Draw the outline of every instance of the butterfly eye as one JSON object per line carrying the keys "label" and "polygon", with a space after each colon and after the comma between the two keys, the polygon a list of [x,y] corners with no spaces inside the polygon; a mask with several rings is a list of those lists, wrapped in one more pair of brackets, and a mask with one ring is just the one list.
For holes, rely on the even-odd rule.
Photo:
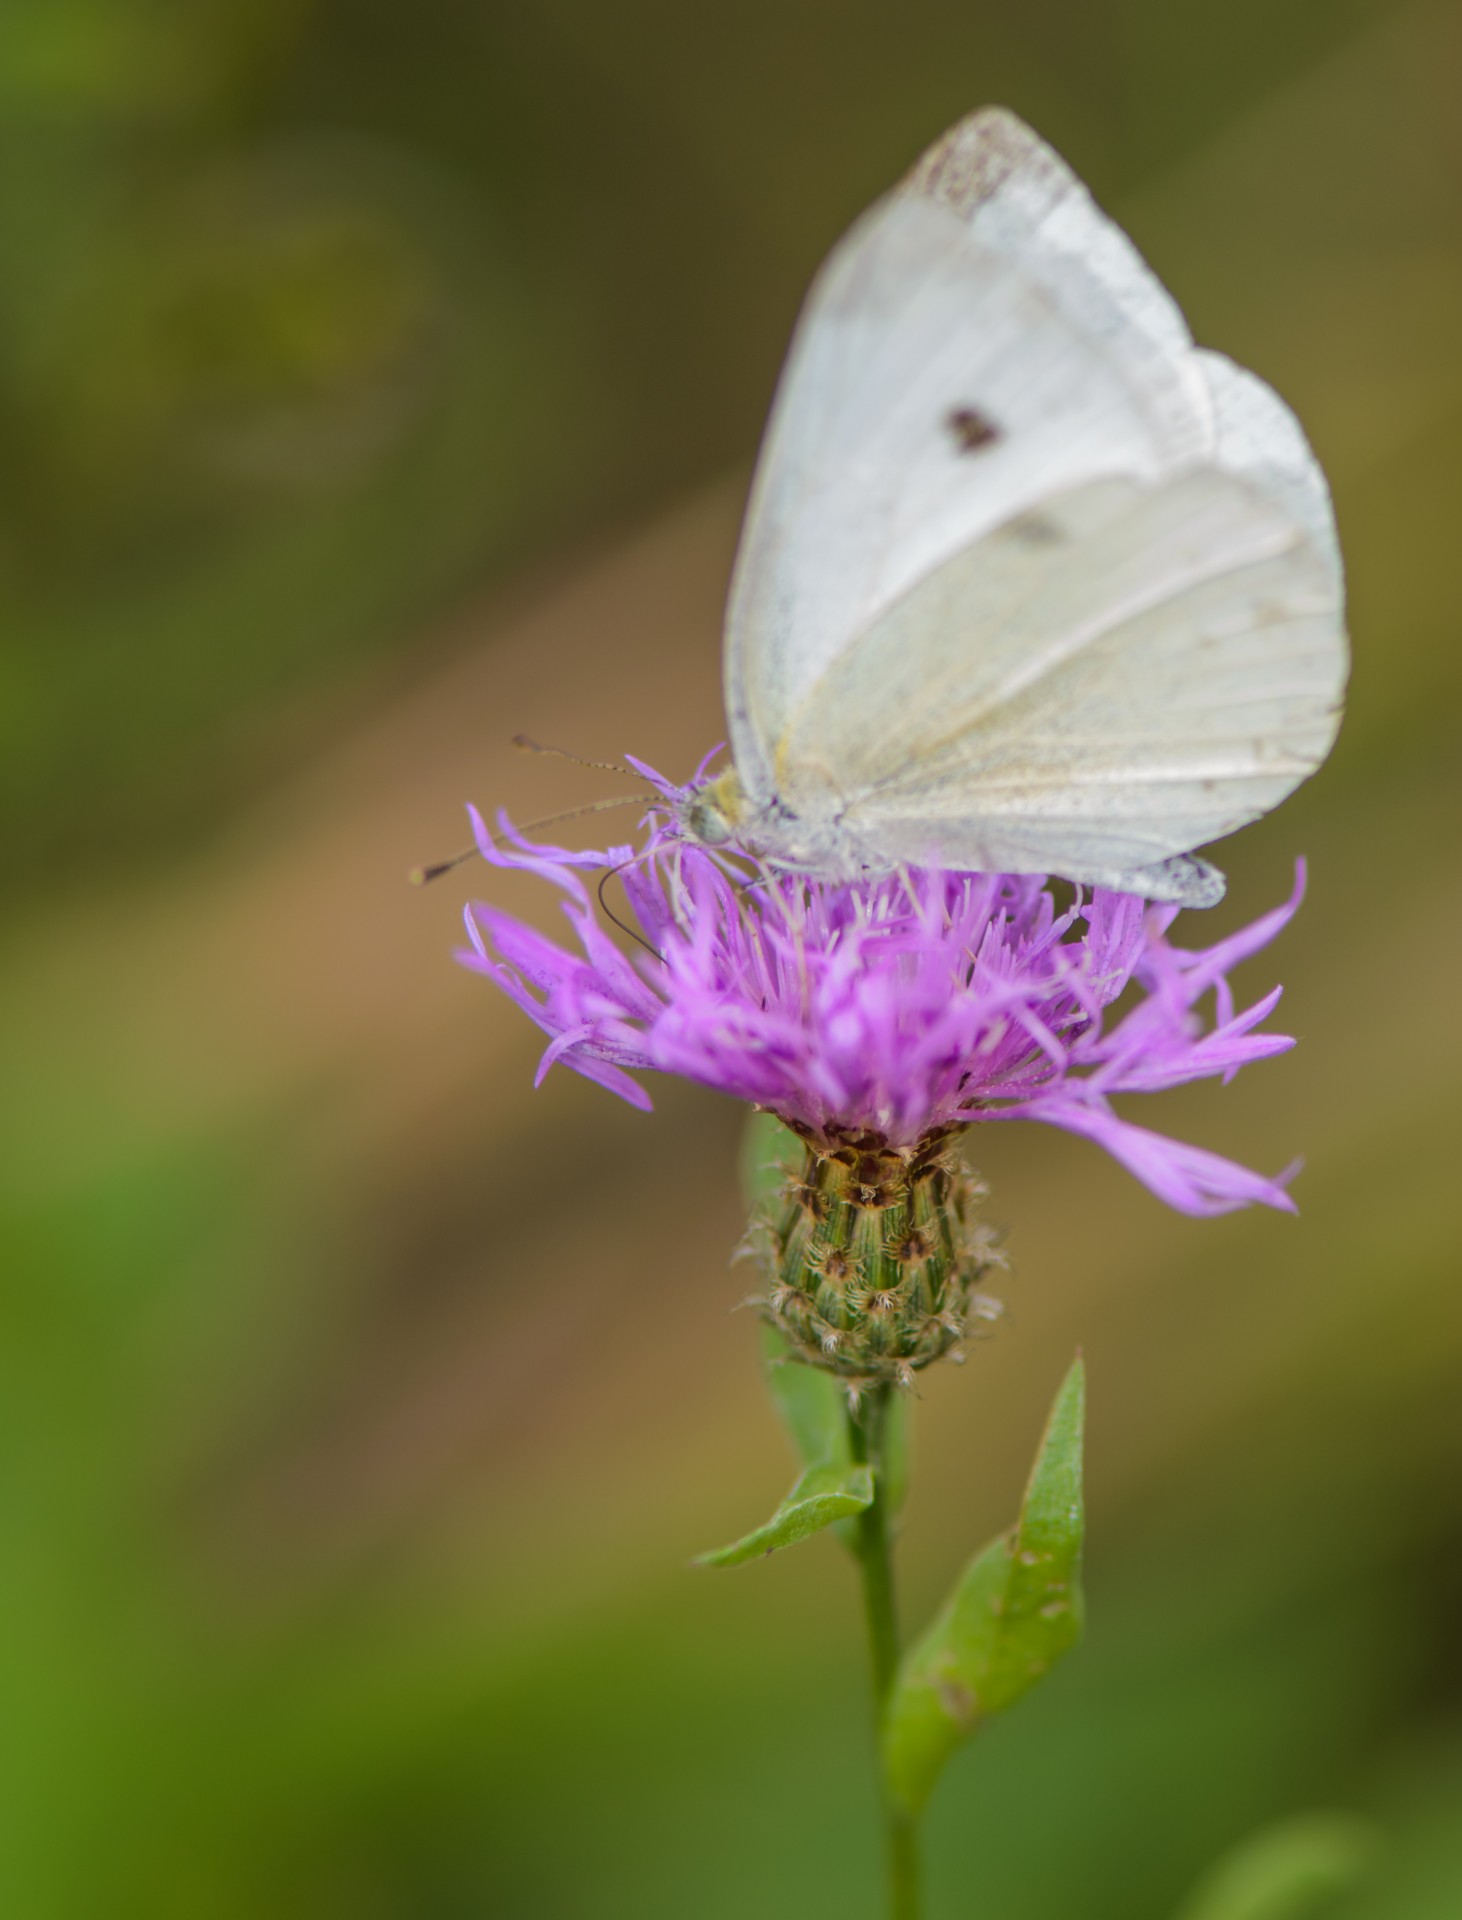
{"label": "butterfly eye", "polygon": [[709,784],[698,789],[681,801],[678,810],[685,830],[695,839],[705,845],[721,845],[733,839],[738,825],[745,817],[744,794],[735,767],[731,765]]}
{"label": "butterfly eye", "polygon": [[701,794],[692,801],[685,816],[686,826],[689,832],[697,841],[707,845],[723,844],[731,838],[731,823],[715,799],[708,794]]}

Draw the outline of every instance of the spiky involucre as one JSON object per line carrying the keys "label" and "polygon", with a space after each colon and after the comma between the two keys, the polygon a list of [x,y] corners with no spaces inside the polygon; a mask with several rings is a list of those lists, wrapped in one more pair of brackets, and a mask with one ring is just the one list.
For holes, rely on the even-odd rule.
{"label": "spiky involucre", "polygon": [[762,1264],[768,1286],[759,1303],[765,1316],[784,1335],[794,1358],[837,1374],[853,1388],[890,1383],[908,1386],[918,1370],[959,1349],[973,1315],[988,1319],[999,1308],[975,1289],[1002,1260],[992,1234],[975,1219],[984,1190],[954,1152],[952,1132],[942,1131],[901,1150],[865,1133],[834,1144],[805,1140],[803,1162],[759,1209],[752,1227],[752,1247]]}

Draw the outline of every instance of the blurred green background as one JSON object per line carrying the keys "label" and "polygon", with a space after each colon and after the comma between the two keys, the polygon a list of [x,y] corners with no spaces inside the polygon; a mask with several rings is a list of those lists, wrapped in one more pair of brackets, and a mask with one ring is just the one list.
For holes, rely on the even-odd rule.
{"label": "blurred green background", "polygon": [[[636,751],[681,776],[719,735],[718,613],[748,465],[800,292],[840,228],[963,110],[1002,99],[1047,134],[1137,237],[1205,340],[1258,369],[1297,406],[1332,477],[1351,576],[1357,663],[1350,720],[1326,772],[1228,850],[1227,928],[1283,896],[1297,850],[1313,863],[1305,912],[1240,985],[1285,979],[1292,1056],[1146,1106],[1143,1118],[1272,1170],[1302,1152],[1301,1218],[1178,1219],[1087,1145],[1034,1127],[974,1137],[1017,1268],[1000,1337],[923,1390],[905,1554],[909,1616],[925,1617],[968,1552],[1011,1517],[1046,1404],[1077,1342],[1092,1370],[1090,1636],[1078,1656],[950,1769],[931,1817],[931,1914],[998,1920],[1166,1920],[1213,1857],[1262,1822],[1321,1806],[1376,1818],[1389,1849],[1335,1920],[1453,1920],[1462,1910],[1462,1473],[1457,971],[1462,463],[1462,13],[1448,4],[1123,0],[684,3],[574,0],[6,0],[0,31],[0,780],[5,809],[0,1154],[0,1911],[58,1917],[874,1916],[878,1895],[855,1589],[831,1540],[734,1574],[691,1574],[687,1557],[761,1519],[791,1479],[734,1273],[736,1111],[711,1095],[666,1085],[648,1118],[562,1072],[533,1094],[534,1034],[448,956],[471,871],[416,895],[404,871],[458,843],[466,798],[533,816],[605,791],[604,776],[511,753],[517,728],[591,755]],[[536,892],[504,882],[495,897],[542,915]]]}

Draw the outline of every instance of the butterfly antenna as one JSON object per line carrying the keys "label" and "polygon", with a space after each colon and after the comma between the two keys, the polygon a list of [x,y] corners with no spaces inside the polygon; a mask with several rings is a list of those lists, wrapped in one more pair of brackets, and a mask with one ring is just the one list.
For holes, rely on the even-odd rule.
{"label": "butterfly antenna", "polygon": [[[585,815],[627,806],[643,804],[643,795],[632,794],[590,803],[556,813],[526,824],[519,832],[527,834]],[[474,844],[442,860],[413,868],[408,875],[409,883],[416,886],[425,885],[471,859],[479,856],[479,848]],[[505,836],[494,834],[489,836],[495,845],[506,844]]]}
{"label": "butterfly antenna", "polygon": [[640,856],[636,856],[602,873],[596,888],[599,904],[608,919],[630,938],[640,945],[656,959],[663,962],[665,956],[632,927],[618,917],[609,905],[606,896],[605,889],[610,880],[635,864]]}
{"label": "butterfly antenna", "polygon": [[599,760],[587,759],[560,748],[544,745],[524,734],[520,733],[513,736],[512,744],[522,751],[537,755],[563,758],[579,766],[618,774],[644,783],[644,776],[621,764]]}

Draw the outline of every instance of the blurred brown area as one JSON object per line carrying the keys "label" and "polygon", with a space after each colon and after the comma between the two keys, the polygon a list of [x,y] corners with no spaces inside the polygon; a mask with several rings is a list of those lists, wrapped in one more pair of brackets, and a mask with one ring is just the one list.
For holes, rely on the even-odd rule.
{"label": "blurred brown area", "polygon": [[[1143,1119],[1270,1169],[1303,1152],[1299,1218],[1178,1219],[1088,1146],[1031,1126],[971,1138],[1015,1259],[1008,1325],[922,1393],[905,1549],[910,1618],[923,1617],[968,1552],[1009,1519],[1049,1394],[1077,1343],[1092,1370],[1090,1642],[1059,1677],[952,1769],[933,1818],[933,1912],[1160,1920],[1217,1851],[1263,1819],[1320,1804],[1372,1813],[1390,1836],[1384,1863],[1343,1914],[1445,1920],[1462,1910],[1462,1431],[1455,965],[1462,280],[1462,16],[1450,5],[1231,7],[746,4],[736,9],[331,5],[319,0],[15,0],[0,25],[1,726],[9,860],[1,965],[0,1694],[0,1901],[16,1915],[814,1915],[876,1911],[854,1593],[832,1542],[716,1578],[683,1563],[769,1510],[791,1469],[757,1378],[733,1172],[741,1116],[727,1101],[667,1084],[647,1117],[560,1070],[533,1092],[536,1033],[450,956],[474,867],[413,893],[405,871],[456,843],[466,799],[528,820],[619,790],[618,778],[513,751],[515,731],[596,758],[631,751],[682,777],[720,734],[718,626],[746,471],[797,297],[830,240],[946,122],[983,98],[1004,98],[1056,143],[1136,236],[1205,340],[1261,371],[1298,409],[1332,478],[1351,578],[1357,665],[1351,714],[1331,765],[1291,803],[1228,846],[1220,931],[1280,898],[1301,849],[1313,876],[1305,911],[1240,985],[1283,979],[1294,1054],[1148,1105]],[[493,875],[493,899],[552,927],[543,888]]]}

